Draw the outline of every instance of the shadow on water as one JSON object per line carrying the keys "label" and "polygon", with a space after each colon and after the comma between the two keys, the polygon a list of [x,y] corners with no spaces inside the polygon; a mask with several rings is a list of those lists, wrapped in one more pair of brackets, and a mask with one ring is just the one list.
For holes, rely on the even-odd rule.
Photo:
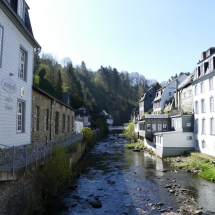
{"label": "shadow on water", "polygon": [[168,164],[164,162],[159,158],[154,156],[152,158],[148,153],[140,152],[135,152],[124,148],[125,139],[117,138],[117,141],[104,140],[96,144],[91,151],[86,154],[79,164],[78,168],[80,172],[80,176],[75,183],[70,185],[56,200],[63,206],[58,211],[54,210],[47,214],[76,215],[95,215],[108,214],[106,215],[134,214],[161,214],[155,204],[161,201],[164,205],[160,209],[166,209],[171,206],[173,212],[177,210],[183,202],[178,197],[173,194],[169,194],[165,185],[171,183],[175,183],[180,184],[181,189],[189,189],[189,195],[192,195],[205,210],[215,211],[214,200],[215,188],[214,184],[201,179],[183,171],[176,172],[174,171],[162,172],[163,169],[171,169]]}

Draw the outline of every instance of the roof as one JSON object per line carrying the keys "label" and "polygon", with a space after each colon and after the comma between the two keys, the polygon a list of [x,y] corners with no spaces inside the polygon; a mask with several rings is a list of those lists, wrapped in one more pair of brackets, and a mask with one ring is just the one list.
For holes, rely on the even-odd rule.
{"label": "roof", "polygon": [[[157,93],[162,90],[164,89],[169,85],[175,81],[183,75],[187,75],[183,73],[182,75],[181,73],[181,75],[174,79],[166,85],[158,90],[157,90],[156,94]],[[155,98],[153,102],[156,101],[157,101],[161,99],[163,94],[159,93],[158,97],[155,97]]]}
{"label": "roof", "polygon": [[178,87],[178,91],[179,90],[187,86],[191,85],[193,79],[194,73],[195,72],[191,73]]}
{"label": "roof", "polygon": [[14,1],[11,0],[10,2],[6,0],[0,0],[0,7],[7,16],[16,27],[25,37],[33,46],[33,47],[37,49],[37,52],[40,52],[41,48],[41,47],[37,41],[35,39],[33,35],[30,19],[30,17],[28,11],[29,8],[27,4],[25,4],[26,6],[24,9],[24,19],[23,21],[17,13],[17,5],[13,3],[17,1],[18,0]]}
{"label": "roof", "polygon": [[48,97],[53,100],[59,103],[72,110],[75,111],[75,109],[71,107],[68,105],[67,105],[61,101],[52,96],[41,89],[35,86],[32,86],[32,88],[33,90],[38,92],[46,96],[47,97]]}

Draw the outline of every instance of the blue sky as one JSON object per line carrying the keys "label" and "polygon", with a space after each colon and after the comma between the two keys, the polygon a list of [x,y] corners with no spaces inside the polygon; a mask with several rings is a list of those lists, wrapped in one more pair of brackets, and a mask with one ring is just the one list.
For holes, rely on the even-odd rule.
{"label": "blue sky", "polygon": [[35,0],[26,0],[30,8],[30,14],[33,31],[36,39],[42,47],[42,51],[53,54],[59,61],[65,57],[70,57],[74,65],[80,64],[82,60],[86,63],[87,67],[95,71],[101,66],[110,66],[120,71],[137,72],[149,79],[156,79],[161,82],[169,79],[169,77],[181,72],[192,72],[197,63],[200,59],[201,53],[211,47],[215,46],[215,23],[213,14],[215,6],[215,0]]}

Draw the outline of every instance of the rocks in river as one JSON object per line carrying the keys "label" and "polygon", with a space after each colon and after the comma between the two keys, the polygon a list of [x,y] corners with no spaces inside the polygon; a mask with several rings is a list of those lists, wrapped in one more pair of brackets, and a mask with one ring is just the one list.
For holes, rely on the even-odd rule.
{"label": "rocks in river", "polygon": [[186,172],[191,173],[191,169],[187,169]]}
{"label": "rocks in river", "polygon": [[160,206],[165,205],[161,202],[159,202],[155,204],[157,205],[155,206]]}
{"label": "rocks in river", "polygon": [[115,181],[108,180],[108,182],[107,180],[108,184],[113,184],[111,185],[115,184]]}
{"label": "rocks in river", "polygon": [[167,169],[163,169],[162,172],[167,172],[168,170]]}
{"label": "rocks in river", "polygon": [[92,201],[88,201],[89,204],[94,208],[101,208],[102,206],[102,202],[99,200],[96,200]]}
{"label": "rocks in river", "polygon": [[198,214],[198,215],[202,214],[202,211],[201,210],[198,210],[194,211],[194,214]]}
{"label": "rocks in river", "polygon": [[171,188],[173,186],[170,184],[166,184],[165,188]]}
{"label": "rocks in river", "polygon": [[174,192],[175,194],[175,190],[170,189],[169,191],[168,189],[169,193],[173,194]]}

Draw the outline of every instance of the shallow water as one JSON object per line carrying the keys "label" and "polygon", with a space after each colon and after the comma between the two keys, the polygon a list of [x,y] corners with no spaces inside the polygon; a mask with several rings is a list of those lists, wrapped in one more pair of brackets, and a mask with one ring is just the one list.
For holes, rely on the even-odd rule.
{"label": "shallow water", "polygon": [[[183,196],[175,196],[175,194],[170,194],[164,185],[174,183],[180,184],[181,189],[189,189],[188,196],[195,199],[204,212],[209,211],[215,211],[215,184],[204,180],[184,171],[180,170],[176,173],[175,171],[162,172],[163,169],[172,169],[167,163],[163,162],[159,157],[151,156],[147,153],[143,152],[135,152],[124,148],[125,140],[117,137],[115,142],[107,139],[97,143],[84,157],[81,162],[83,165],[80,176],[76,182],[77,188],[67,189],[58,197],[49,214],[74,215],[100,215],[105,214],[109,215],[132,214],[161,214],[158,208],[155,204],[161,201],[164,205],[159,209],[166,209],[170,207],[170,211],[177,211],[183,203]],[[89,202],[101,201],[102,207],[94,209]]]}

